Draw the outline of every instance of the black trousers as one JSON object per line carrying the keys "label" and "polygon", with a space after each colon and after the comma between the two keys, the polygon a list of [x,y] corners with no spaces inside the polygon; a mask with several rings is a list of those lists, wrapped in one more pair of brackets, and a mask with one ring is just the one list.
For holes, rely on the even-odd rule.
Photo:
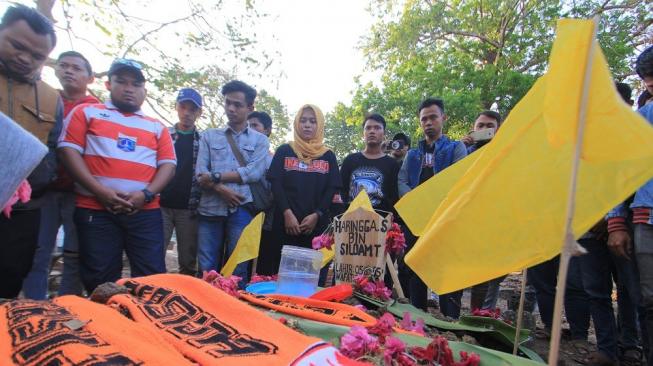
{"label": "black trousers", "polygon": [[37,247],[40,221],[40,209],[35,210],[16,210],[11,212],[11,218],[6,217],[0,212],[0,298],[13,298],[17,297],[21,290],[23,281],[31,269],[35,252]]}

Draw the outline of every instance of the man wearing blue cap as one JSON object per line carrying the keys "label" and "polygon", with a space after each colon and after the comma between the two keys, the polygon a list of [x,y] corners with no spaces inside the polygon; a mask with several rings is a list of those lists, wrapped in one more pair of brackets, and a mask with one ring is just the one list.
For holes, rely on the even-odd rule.
{"label": "man wearing blue cap", "polygon": [[184,88],[179,91],[176,104],[179,121],[175,126],[170,128],[170,133],[174,142],[175,150],[177,157],[177,166],[175,176],[161,194],[161,204],[166,248],[169,243],[174,229],[176,233],[179,269],[180,274],[197,275],[197,235],[198,231],[197,208],[200,196],[200,190],[194,173],[200,136],[196,128],[195,123],[202,113],[202,97],[197,91],[191,88]]}

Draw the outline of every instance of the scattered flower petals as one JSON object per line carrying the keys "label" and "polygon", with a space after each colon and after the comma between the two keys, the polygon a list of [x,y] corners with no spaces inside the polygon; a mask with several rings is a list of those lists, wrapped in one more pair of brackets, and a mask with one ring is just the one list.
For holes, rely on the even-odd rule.
{"label": "scattered flower petals", "polygon": [[242,279],[241,277],[232,275],[227,278],[223,276],[214,270],[206,272],[205,270],[203,273],[202,279],[210,284],[214,287],[219,289],[234,297],[239,297],[239,289],[238,284]]}
{"label": "scattered flower petals", "polygon": [[396,255],[401,254],[405,250],[406,246],[405,236],[401,230],[401,228],[397,223],[393,223],[391,228],[386,234],[386,253],[388,253]]}
{"label": "scattered flower petals", "polygon": [[277,281],[278,277],[278,275],[272,275],[270,276],[256,274],[252,276],[250,281],[249,284],[252,284],[262,282]]}
{"label": "scattered flower petals", "polygon": [[444,366],[478,366],[480,362],[480,356],[474,353],[469,354],[463,351],[460,352],[461,359],[458,363],[454,361],[452,350],[449,347],[447,339],[441,336],[436,336],[426,348],[418,347],[413,347],[411,350],[412,355],[416,358],[418,362],[428,364],[435,363]]}
{"label": "scattered flower petals", "polygon": [[360,291],[365,294],[379,299],[383,301],[387,301],[391,299],[392,293],[390,289],[386,287],[384,282],[381,280],[374,280],[364,275],[358,275],[354,277],[354,286],[357,291]]}
{"label": "scattered flower petals", "polygon": [[403,312],[403,318],[399,324],[402,329],[415,332],[425,336],[424,321],[421,317],[414,322],[412,322],[410,312]]}
{"label": "scattered flower petals", "polygon": [[393,328],[396,322],[394,316],[390,313],[385,312],[377,321],[376,324],[369,328],[369,333],[379,336],[379,340],[382,344],[385,343],[385,339],[392,334]]}
{"label": "scattered flower petals", "polygon": [[400,340],[396,338],[392,337],[388,337],[384,344],[385,347],[383,353],[383,358],[385,366],[392,366],[392,360],[397,358],[401,354],[405,352],[405,344]]}
{"label": "scattered flower petals", "polygon": [[323,248],[327,248],[332,251],[332,246],[334,243],[334,237],[331,235],[327,233],[314,237],[312,240],[312,248],[316,250],[319,250]]}
{"label": "scattered flower petals", "polygon": [[345,356],[356,359],[365,355],[365,354],[378,352],[379,344],[376,337],[370,336],[366,328],[359,326],[352,326],[349,332],[342,336],[340,342],[340,350]]}
{"label": "scattered flower petals", "polygon": [[487,317],[496,319],[500,319],[501,315],[501,312],[499,308],[497,308],[493,310],[485,309],[475,309],[472,311],[472,315],[475,316]]}

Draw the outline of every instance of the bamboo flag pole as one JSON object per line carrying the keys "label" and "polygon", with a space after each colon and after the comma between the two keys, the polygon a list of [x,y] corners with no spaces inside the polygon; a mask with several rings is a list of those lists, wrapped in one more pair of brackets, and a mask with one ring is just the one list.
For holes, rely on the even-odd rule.
{"label": "bamboo flag pole", "polygon": [[397,294],[400,298],[404,298],[405,296],[398,277],[398,272],[391,258],[389,253],[386,253],[385,261],[392,280],[393,282],[393,286],[396,290]]}
{"label": "bamboo flag pole", "polygon": [[567,211],[564,241],[560,258],[555,301],[552,324],[552,329],[548,361],[548,366],[557,366],[560,345],[562,309],[563,302],[569,263],[572,255],[576,254],[581,248],[575,240],[572,230],[573,217],[575,209],[575,202],[579,167],[586,122],[589,93],[594,54],[596,46],[595,44],[599,21],[598,17],[593,17],[594,27],[587,54],[587,59],[579,110],[576,144],[571,174],[569,194],[567,204]]}
{"label": "bamboo flag pole", "polygon": [[522,327],[523,319],[523,312],[525,300],[525,292],[527,280],[527,269],[523,269],[522,276],[521,288],[516,325],[515,335],[513,347],[513,355],[516,355],[519,347],[520,341],[521,340],[520,335]]}

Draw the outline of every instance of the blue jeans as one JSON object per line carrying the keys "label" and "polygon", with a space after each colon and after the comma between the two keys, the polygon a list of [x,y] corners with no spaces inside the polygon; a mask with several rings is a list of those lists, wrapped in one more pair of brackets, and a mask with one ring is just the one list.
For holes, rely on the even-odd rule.
{"label": "blue jeans", "polygon": [[[587,296],[583,288],[581,271],[578,257],[572,257],[569,265],[564,304],[566,317],[569,323],[572,339],[578,339],[587,340],[590,316]],[[540,314],[542,321],[548,329],[551,329],[552,323],[557,278],[559,263],[559,255],[547,261],[539,264],[528,269],[528,281],[536,289],[536,297]]]}
{"label": "blue jeans", "polygon": [[499,297],[500,285],[506,277],[505,275],[476,285],[471,287],[471,295],[470,308],[471,310],[478,309],[485,309],[494,310]]}
{"label": "blue jeans", "polygon": [[89,295],[98,285],[108,282],[114,282],[122,277],[123,259],[123,251],[125,251],[129,260],[132,277],[137,277],[166,272],[162,220],[160,209],[142,210],[132,215],[115,214],[105,211],[77,208],[75,212],[75,222],[78,232],[82,281]]}
{"label": "blue jeans", "polygon": [[64,267],[58,295],[81,295],[83,290],[79,272],[78,243],[73,217],[75,206],[75,194],[71,192],[48,192],[44,198],[41,210],[38,245],[30,272],[23,282],[23,291],[26,298],[37,300],[46,300],[48,290],[48,279],[53,251],[59,228],[63,224],[64,232]]}
{"label": "blue jeans", "polygon": [[[231,213],[227,216],[199,216],[198,241],[198,263],[200,273],[212,270],[220,271],[235,248],[243,230],[248,223],[252,220],[252,216],[246,209],[239,207],[235,212]],[[249,282],[248,262],[237,264],[233,274],[242,278],[241,286]]]}
{"label": "blue jeans", "polygon": [[589,299],[589,307],[596,333],[597,343],[597,349],[615,361],[618,357],[617,350],[617,331],[611,297],[612,291],[612,258],[605,241],[599,240],[592,238],[578,240],[580,244],[587,249],[588,253],[577,258],[581,267],[583,287]]}

